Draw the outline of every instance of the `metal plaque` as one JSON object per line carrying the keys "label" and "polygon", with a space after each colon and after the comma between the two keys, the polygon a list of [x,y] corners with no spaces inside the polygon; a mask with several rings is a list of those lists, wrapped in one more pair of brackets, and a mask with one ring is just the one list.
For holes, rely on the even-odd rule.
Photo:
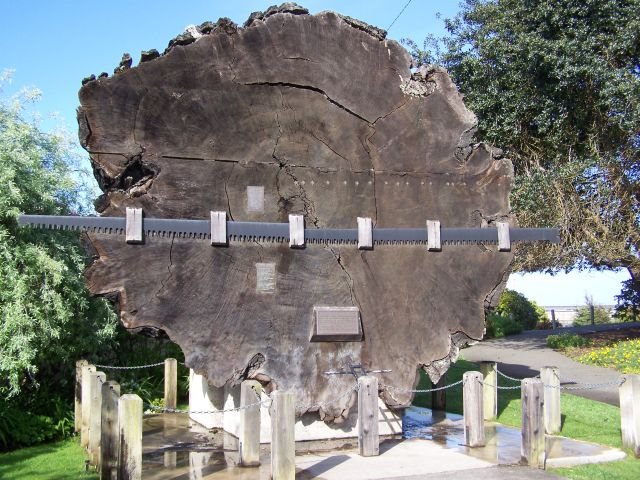
{"label": "metal plaque", "polygon": [[264,186],[247,186],[247,212],[264,213]]}
{"label": "metal plaque", "polygon": [[259,293],[274,293],[276,288],[275,263],[256,263],[256,291]]}
{"label": "metal plaque", "polygon": [[363,341],[363,334],[358,307],[340,307],[316,306],[313,310],[313,327],[310,342],[337,341]]}

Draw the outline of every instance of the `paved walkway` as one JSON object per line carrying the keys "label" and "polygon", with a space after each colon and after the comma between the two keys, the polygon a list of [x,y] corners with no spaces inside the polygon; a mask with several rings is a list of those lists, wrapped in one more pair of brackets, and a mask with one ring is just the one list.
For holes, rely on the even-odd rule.
{"label": "paved walkway", "polygon": [[[471,479],[482,478],[499,479],[560,478],[547,472],[519,465],[521,458],[520,446],[521,436],[519,429],[492,423],[485,425],[486,447],[473,448],[465,447],[463,417],[455,414],[435,415],[428,409],[412,407],[405,413],[405,421],[411,428],[413,438],[402,440],[385,439],[380,445],[380,455],[375,457],[361,457],[355,448],[358,439],[352,439],[336,450],[331,442],[316,442],[312,453],[308,452],[309,445],[301,442],[295,460],[297,480],[411,480],[441,478]],[[143,477],[148,480],[270,480],[270,451],[268,445],[261,445],[261,466],[256,468],[238,467],[238,440],[233,436],[220,432],[214,433],[195,423],[182,414],[155,414],[144,417],[143,458]],[[618,450],[550,435],[547,439],[547,467],[557,467],[589,462],[610,461],[622,458],[625,454]]]}
{"label": "paved walkway", "polygon": [[546,342],[547,336],[564,332],[585,333],[597,331],[616,330],[632,327],[640,327],[640,323],[626,323],[619,324],[564,328],[553,330],[538,330],[526,331],[521,334],[504,338],[483,341],[471,347],[461,350],[461,356],[466,360],[475,362],[485,360],[498,362],[498,369],[507,375],[518,378],[532,377],[538,375],[541,367],[548,366],[558,367],[562,385],[569,387],[573,385],[580,386],[587,386],[597,384],[611,384],[606,386],[581,390],[567,390],[568,393],[618,406],[619,400],[618,388],[615,384],[621,377],[620,373],[611,369],[581,364],[547,347]]}

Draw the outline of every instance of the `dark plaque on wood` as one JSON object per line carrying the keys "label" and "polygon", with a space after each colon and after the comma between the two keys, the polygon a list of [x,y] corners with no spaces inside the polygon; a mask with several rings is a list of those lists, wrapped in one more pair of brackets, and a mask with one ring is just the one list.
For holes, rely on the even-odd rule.
{"label": "dark plaque on wood", "polygon": [[[290,214],[303,216],[307,228],[357,228],[356,218],[371,218],[373,227],[425,227],[427,219],[440,221],[442,227],[487,227],[498,221],[514,222],[507,202],[513,179],[512,165],[497,152],[473,139],[476,121],[445,71],[434,67],[411,71],[409,54],[381,30],[328,11],[311,16],[302,7],[286,4],[252,16],[242,29],[225,19],[193,28],[176,38],[162,55],[147,51],[137,67],[126,56],[114,75],[87,81],[80,90],[78,116],[81,142],[89,153],[103,194],[96,205],[103,216],[124,216],[126,208],[142,208],[145,217],[209,219],[212,212],[225,212],[229,221],[287,222]],[[88,237],[97,257],[85,276],[94,295],[118,294],[122,322],[129,328],[154,327],[167,333],[185,352],[186,364],[218,386],[254,377],[270,388],[295,390],[299,405],[329,402],[319,413],[323,420],[341,422],[352,405],[352,398],[331,402],[353,387],[354,379],[346,375],[325,376],[323,372],[361,363],[363,367],[393,370],[379,375],[380,383],[410,390],[417,383],[417,369],[423,366],[436,382],[465,342],[482,339],[486,306],[496,303],[513,256],[489,244],[442,245],[441,251],[429,251],[426,245],[375,245],[370,251],[353,245],[307,244],[305,248],[291,250],[287,242],[231,241],[228,247],[212,246],[210,241],[147,235],[141,245],[128,244],[118,237],[93,233]],[[330,333],[329,323],[314,324],[313,307],[322,305],[355,307],[359,313],[363,341],[309,341],[314,328]],[[385,388],[381,396],[390,407],[408,405],[413,394]]]}
{"label": "dark plaque on wood", "polygon": [[314,307],[313,312],[313,330],[310,341],[362,341],[363,336],[362,333],[359,311],[357,307]]}

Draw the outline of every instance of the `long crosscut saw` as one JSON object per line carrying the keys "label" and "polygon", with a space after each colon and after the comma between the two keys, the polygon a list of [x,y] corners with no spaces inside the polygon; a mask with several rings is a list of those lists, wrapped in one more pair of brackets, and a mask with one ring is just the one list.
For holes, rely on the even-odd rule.
{"label": "long crosscut saw", "polygon": [[439,221],[426,221],[426,228],[372,228],[370,218],[358,218],[358,228],[305,228],[302,216],[290,215],[290,223],[227,221],[225,212],[211,212],[211,219],[183,219],[143,218],[141,209],[127,209],[127,217],[56,216],[46,215],[20,215],[18,221],[20,226],[66,230],[73,230],[126,236],[127,243],[142,243],[143,236],[158,237],[171,237],[208,240],[215,245],[226,245],[230,241],[254,241],[289,242],[291,246],[303,246],[307,243],[314,244],[356,244],[361,248],[371,248],[375,244],[427,244],[431,250],[439,250],[441,244],[457,245],[474,244],[498,244],[501,250],[509,250],[511,242],[532,242],[543,241],[559,243],[559,230],[555,228],[515,228],[501,222],[496,222],[496,228],[440,227]]}

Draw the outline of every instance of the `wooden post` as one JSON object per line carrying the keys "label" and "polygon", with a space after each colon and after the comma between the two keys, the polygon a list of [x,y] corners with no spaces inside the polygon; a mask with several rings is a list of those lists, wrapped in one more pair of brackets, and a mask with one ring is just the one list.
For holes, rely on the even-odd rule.
{"label": "wooden post", "polygon": [[360,376],[358,380],[358,438],[359,454],[364,457],[379,455],[378,405],[378,379],[373,376]]}
{"label": "wooden post", "polygon": [[101,392],[102,398],[101,433],[100,454],[100,476],[101,480],[111,480],[117,476],[117,465],[119,454],[119,435],[118,412],[118,403],[120,395],[120,385],[114,381],[107,381],[102,384]]}
{"label": "wooden post", "polygon": [[495,421],[497,417],[498,396],[497,383],[497,362],[483,361],[480,364],[480,371],[483,376],[483,419],[486,421]]}
{"label": "wooden post", "polygon": [[120,446],[118,470],[118,480],[140,480],[142,477],[142,428],[143,406],[142,400],[138,395],[132,394],[125,394],[120,397],[118,407],[118,415]]}
{"label": "wooden post", "polygon": [[[240,465],[245,466],[260,466],[260,429],[261,409],[259,404],[248,408],[240,410],[239,443],[239,455]],[[242,408],[260,402],[262,388],[260,382],[253,380],[246,380],[241,383],[240,406]]]}
{"label": "wooden post", "polygon": [[544,418],[545,432],[548,434],[555,434],[561,432],[561,404],[559,371],[557,367],[542,367],[540,371],[541,380],[544,385]]}
{"label": "wooden post", "polygon": [[89,433],[90,411],[90,392],[89,387],[90,379],[90,375],[96,371],[95,366],[88,364],[81,367],[81,442],[81,446],[87,448],[89,444]]}
{"label": "wooden post", "polygon": [[595,325],[595,309],[593,304],[592,303],[589,307],[590,315],[591,325]]}
{"label": "wooden post", "polygon": [[101,429],[102,401],[102,386],[106,379],[106,375],[102,372],[92,372],[89,378],[90,402],[89,435],[88,446],[89,458],[91,464],[99,467],[100,453]]}
{"label": "wooden post", "polygon": [[75,393],[74,423],[74,431],[77,432],[81,431],[82,407],[82,367],[89,365],[86,359],[76,361]]}
{"label": "wooden post", "polygon": [[173,358],[167,358],[164,365],[165,369],[164,376],[164,398],[165,408],[170,409],[176,409],[177,403],[177,360]]}
{"label": "wooden post", "polygon": [[[447,389],[440,389],[442,390],[431,391],[431,403],[432,411],[436,410],[439,411],[446,411],[446,402],[447,394],[446,396]],[[440,388],[446,385],[447,374],[445,372],[435,384],[432,381],[432,388]]]}
{"label": "wooden post", "polygon": [[295,396],[293,392],[285,392],[273,391],[272,396],[271,429],[272,429],[271,460],[271,474],[273,480],[295,480],[295,434],[294,430],[295,420]]}
{"label": "wooden post", "polygon": [[480,447],[486,445],[483,416],[483,395],[482,374],[479,372],[465,372],[463,375],[463,405],[465,445],[472,447]]}
{"label": "wooden post", "polygon": [[631,449],[637,457],[640,457],[640,375],[626,375],[624,383],[619,387],[620,403],[621,425],[622,441],[623,447]]}
{"label": "wooden post", "polygon": [[552,329],[555,329],[556,327],[555,309],[551,309],[550,314],[551,312],[551,317]]}
{"label": "wooden post", "polygon": [[543,408],[544,396],[542,380],[535,378],[522,379],[521,386],[522,420],[522,439],[521,450],[522,460],[532,467],[537,468],[544,468],[546,460],[545,436]]}

